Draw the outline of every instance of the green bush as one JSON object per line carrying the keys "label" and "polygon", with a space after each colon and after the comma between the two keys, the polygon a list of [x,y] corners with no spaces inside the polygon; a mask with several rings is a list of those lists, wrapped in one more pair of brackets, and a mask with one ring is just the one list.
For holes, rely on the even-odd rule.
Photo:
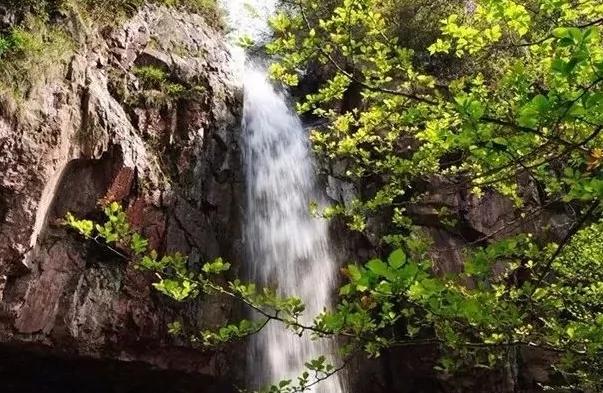
{"label": "green bush", "polygon": [[[70,54],[73,44],[67,27],[62,21],[65,15],[76,13],[91,25],[101,28],[109,27],[119,21],[131,16],[147,3],[179,8],[202,15],[210,25],[220,29],[224,27],[216,0],[23,0],[19,2],[0,0],[0,4],[16,15],[15,26],[0,32],[0,90],[13,92],[18,97],[26,95],[36,83],[36,78],[45,78],[48,74],[48,67],[62,64]],[[160,88],[168,77],[163,71],[146,67],[138,69],[137,76],[149,85],[144,88],[160,90],[170,97],[176,96],[185,88],[174,85],[167,88]]]}
{"label": "green bush", "polygon": [[221,11],[216,0],[22,0],[17,2],[4,0],[0,0],[0,6],[6,7],[9,13],[14,13],[19,23],[29,16],[44,20],[55,20],[65,14],[67,10],[72,9],[79,11],[80,15],[103,27],[132,16],[138,9],[147,4],[155,4],[184,9],[189,12],[196,13],[204,17],[210,25],[219,29],[224,28]]}
{"label": "green bush", "polygon": [[219,6],[216,0],[155,0],[155,2],[169,6],[185,8],[188,11],[198,14],[204,17],[209,25],[221,30],[225,28],[222,11]]}
{"label": "green bush", "polygon": [[64,31],[58,28],[50,27],[45,20],[28,16],[18,25],[5,32],[0,34],[0,89],[11,92],[18,97],[24,96],[40,79],[49,75],[49,71],[52,66],[64,64],[71,49],[72,42]]}
{"label": "green bush", "polygon": [[170,81],[168,73],[159,67],[153,66],[137,66],[132,69],[132,73],[138,78],[141,83],[141,91],[136,94],[132,97],[131,104],[137,105],[141,104],[146,107],[163,108],[161,107],[171,108],[174,102],[183,96],[188,91],[186,87],[176,82]]}
{"label": "green bush", "polygon": [[44,37],[38,34],[26,30],[22,28],[14,28],[6,35],[2,37],[5,46],[0,51],[0,56],[1,58],[4,54],[9,55],[17,56],[26,54],[28,52],[40,52],[44,47]]}
{"label": "green bush", "polygon": [[142,81],[143,87],[147,89],[152,88],[160,88],[162,84],[166,82],[168,76],[166,72],[158,67],[152,66],[140,66],[132,68],[132,73]]}

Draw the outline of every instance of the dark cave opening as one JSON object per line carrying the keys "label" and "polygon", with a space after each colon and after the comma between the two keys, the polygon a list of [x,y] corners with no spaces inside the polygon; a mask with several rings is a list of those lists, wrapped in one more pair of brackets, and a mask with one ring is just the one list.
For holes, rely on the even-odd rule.
{"label": "dark cave opening", "polygon": [[148,364],[139,362],[125,362],[113,360],[102,360],[82,357],[52,354],[40,347],[30,348],[24,345],[14,346],[0,345],[0,392],[5,393],[167,393],[228,393],[234,391],[225,382],[211,376],[189,374],[178,371],[157,369]]}

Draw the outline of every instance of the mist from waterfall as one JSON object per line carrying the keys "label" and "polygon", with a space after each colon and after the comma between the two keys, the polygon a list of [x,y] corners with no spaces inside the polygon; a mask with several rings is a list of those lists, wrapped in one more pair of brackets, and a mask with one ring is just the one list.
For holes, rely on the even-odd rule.
{"label": "mist from waterfall", "polygon": [[[336,281],[337,266],[329,247],[328,222],[310,216],[310,204],[314,201],[321,202],[322,197],[318,189],[308,135],[297,115],[288,107],[286,95],[275,88],[269,79],[265,68],[248,60],[238,52],[234,57],[235,61],[246,62],[236,67],[242,70],[244,90],[243,138],[246,179],[246,212],[244,233],[246,239],[249,280],[261,286],[276,287],[279,296],[299,296],[307,307],[300,322],[311,326],[313,317],[330,307],[332,294]],[[329,363],[337,366],[340,361],[334,354],[335,348],[332,341],[327,339],[312,340],[308,331],[301,337],[288,330],[279,322],[271,321],[260,333],[252,336],[248,356],[249,383],[251,388],[260,388],[286,378],[295,381],[305,371],[304,363],[324,355]],[[267,19],[276,9],[276,0],[263,1],[225,0],[223,6],[228,13],[229,23],[235,34],[245,33],[260,41],[268,30]],[[337,374],[312,387],[312,391],[318,393],[345,393],[343,377]]]}

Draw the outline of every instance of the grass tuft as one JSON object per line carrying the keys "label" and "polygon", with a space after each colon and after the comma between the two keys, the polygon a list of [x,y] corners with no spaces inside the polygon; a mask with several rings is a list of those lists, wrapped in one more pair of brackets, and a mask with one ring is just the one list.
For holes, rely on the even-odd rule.
{"label": "grass tuft", "polygon": [[141,103],[144,107],[165,108],[170,109],[177,100],[183,97],[188,90],[186,87],[169,79],[170,75],[161,68],[153,66],[140,66],[132,68],[132,72],[138,79],[141,83],[141,90],[131,98],[130,103],[136,105]]}
{"label": "grass tuft", "polygon": [[27,17],[21,24],[0,35],[0,88],[5,93],[10,92],[19,100],[26,97],[35,86],[53,75],[53,70],[60,71],[67,61],[69,54],[73,48],[73,43],[64,31],[59,28],[49,26],[45,21],[38,18]]}

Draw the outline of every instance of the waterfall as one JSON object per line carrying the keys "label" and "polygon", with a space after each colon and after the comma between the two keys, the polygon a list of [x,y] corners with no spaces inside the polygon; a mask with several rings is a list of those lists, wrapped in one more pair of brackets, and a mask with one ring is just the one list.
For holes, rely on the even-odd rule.
{"label": "waterfall", "polygon": [[[287,106],[283,95],[277,93],[267,79],[266,74],[260,71],[249,71],[245,78],[245,91],[243,133],[245,145],[245,161],[247,177],[247,212],[245,233],[248,246],[251,280],[265,285],[276,286],[280,296],[299,296],[307,307],[301,323],[311,325],[313,318],[329,305],[337,267],[330,253],[327,222],[310,217],[309,208],[311,201],[319,199],[316,186],[308,138],[299,119]],[[280,324],[273,321],[267,325],[261,333],[253,337],[249,360],[252,373],[258,377],[260,383],[270,383],[282,379],[296,379],[303,371],[303,364],[322,355],[328,355],[334,351],[329,340],[312,341],[307,331],[301,338]],[[317,385],[316,392],[338,393],[343,391],[340,375],[335,375]]]}
{"label": "waterfall", "polygon": [[[279,296],[300,296],[306,307],[301,323],[312,325],[312,318],[330,306],[332,293],[336,282],[337,265],[331,253],[328,237],[328,224],[323,220],[310,216],[311,201],[322,201],[322,196],[318,190],[308,136],[296,114],[288,107],[286,95],[277,91],[269,80],[265,69],[248,61],[243,69],[244,99],[243,129],[244,161],[246,172],[246,199],[245,236],[248,254],[247,260],[251,282],[276,288]],[[311,340],[309,331],[301,337],[288,330],[280,322],[272,321],[259,333],[252,336],[248,358],[250,381],[253,388],[263,387],[283,379],[291,379],[295,382],[304,370],[304,363],[324,355],[329,363],[337,366],[339,362],[334,353],[335,347],[329,339]],[[248,2],[256,15],[252,16],[245,12],[245,0],[224,0],[224,7],[229,15],[229,22],[235,33],[246,33],[259,40],[268,30],[267,17],[274,12],[277,0],[257,0]],[[338,373],[311,388],[315,393],[341,393],[345,391],[343,378]]]}

